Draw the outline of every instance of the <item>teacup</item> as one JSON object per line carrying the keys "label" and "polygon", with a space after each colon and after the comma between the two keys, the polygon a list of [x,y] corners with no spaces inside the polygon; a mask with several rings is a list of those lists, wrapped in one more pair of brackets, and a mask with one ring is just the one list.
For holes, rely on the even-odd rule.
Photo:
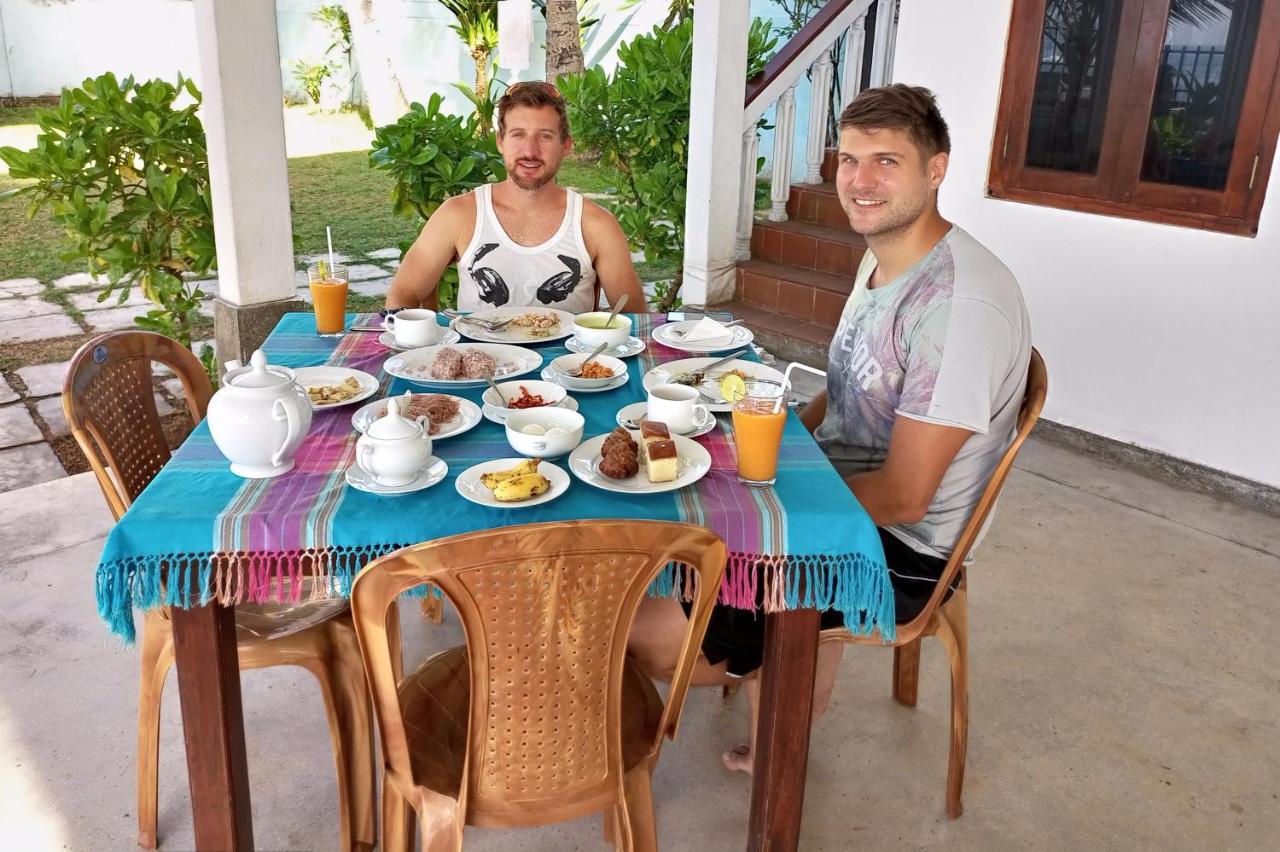
{"label": "teacup", "polygon": [[711,415],[707,407],[696,402],[701,396],[695,387],[677,384],[657,384],[649,389],[645,419],[665,423],[671,432],[680,433],[689,433],[708,421]]}
{"label": "teacup", "polygon": [[440,329],[434,311],[425,309],[406,309],[385,317],[383,321],[383,327],[392,333],[397,346],[408,348],[428,346],[437,342],[440,336]]}

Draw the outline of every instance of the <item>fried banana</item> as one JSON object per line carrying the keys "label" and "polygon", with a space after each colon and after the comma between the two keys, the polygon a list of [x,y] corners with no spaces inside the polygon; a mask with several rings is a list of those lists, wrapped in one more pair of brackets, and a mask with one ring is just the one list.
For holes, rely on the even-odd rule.
{"label": "fried banana", "polygon": [[541,459],[534,458],[524,460],[520,464],[508,469],[482,474],[481,482],[484,487],[494,490],[501,482],[518,477],[536,473]]}
{"label": "fried banana", "polygon": [[494,499],[504,502],[518,502],[531,499],[545,493],[550,487],[551,483],[547,478],[538,473],[531,473],[503,480],[493,490]]}

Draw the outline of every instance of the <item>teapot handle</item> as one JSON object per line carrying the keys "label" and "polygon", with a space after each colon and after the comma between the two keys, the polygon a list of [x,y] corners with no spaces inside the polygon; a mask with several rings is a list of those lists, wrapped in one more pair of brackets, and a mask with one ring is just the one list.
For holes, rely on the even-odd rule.
{"label": "teapot handle", "polygon": [[277,450],[272,455],[272,466],[280,465],[286,452],[292,447],[297,439],[301,437],[302,427],[302,418],[298,407],[301,403],[295,397],[280,397],[275,400],[272,411],[274,419],[278,421],[287,420],[287,431],[285,439]]}

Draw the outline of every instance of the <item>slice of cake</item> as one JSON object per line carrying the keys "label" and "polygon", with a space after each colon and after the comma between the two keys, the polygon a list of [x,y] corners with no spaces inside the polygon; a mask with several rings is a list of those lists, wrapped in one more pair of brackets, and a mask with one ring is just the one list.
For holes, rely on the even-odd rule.
{"label": "slice of cake", "polygon": [[661,440],[646,442],[647,463],[646,468],[649,481],[653,483],[668,482],[674,480],[677,474],[678,452],[674,441],[669,439]]}
{"label": "slice of cake", "polygon": [[640,426],[641,442],[640,456],[641,462],[647,464],[647,448],[653,443],[664,440],[669,441],[671,437],[668,428],[665,423],[649,420],[642,420]]}

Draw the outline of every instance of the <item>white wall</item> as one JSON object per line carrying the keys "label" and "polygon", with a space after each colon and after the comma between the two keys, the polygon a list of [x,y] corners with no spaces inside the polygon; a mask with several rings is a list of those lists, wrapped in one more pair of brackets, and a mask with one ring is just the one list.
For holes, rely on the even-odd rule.
{"label": "white wall", "polygon": [[895,81],[930,86],[951,124],[953,154],[941,197],[942,211],[998,254],[1019,278],[1029,307],[1036,345],[1046,357],[1051,381],[1046,418],[1280,487],[1280,208],[1280,171],[1274,171],[1257,238],[1251,239],[988,199],[984,196],[1011,4],[1009,0],[958,3],[953,0],[903,0],[894,69]]}

